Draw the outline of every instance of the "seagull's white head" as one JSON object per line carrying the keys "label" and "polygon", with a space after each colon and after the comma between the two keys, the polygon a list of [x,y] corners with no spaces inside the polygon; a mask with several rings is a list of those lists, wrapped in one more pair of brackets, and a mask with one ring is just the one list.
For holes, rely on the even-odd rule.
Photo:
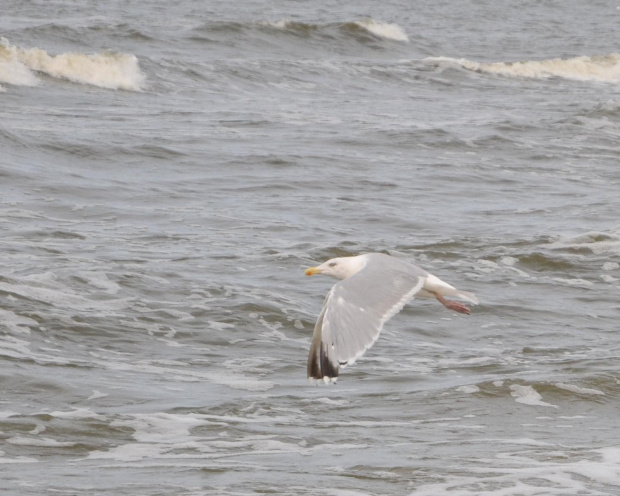
{"label": "seagull's white head", "polygon": [[358,256],[333,258],[318,266],[306,269],[305,274],[309,276],[316,274],[321,274],[333,277],[340,280],[345,279],[353,275],[363,268],[366,262],[364,255]]}

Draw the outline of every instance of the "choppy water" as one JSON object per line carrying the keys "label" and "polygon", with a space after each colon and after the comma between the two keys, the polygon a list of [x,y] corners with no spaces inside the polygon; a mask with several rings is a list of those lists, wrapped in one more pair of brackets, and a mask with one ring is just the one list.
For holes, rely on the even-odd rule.
{"label": "choppy water", "polygon": [[[5,494],[235,495],[264,493],[350,496],[386,494],[488,496],[620,494],[620,220],[620,57],[615,33],[620,12],[615,2],[418,2],[356,3],[254,2],[49,2],[29,0],[2,4],[0,59],[0,381],[0,481]],[[331,387],[308,387],[304,368],[313,325],[332,280],[303,277],[303,268],[332,256],[382,250],[412,260],[460,288],[474,291],[483,303],[469,316],[455,315],[433,302],[415,301],[389,322],[377,344]]]}

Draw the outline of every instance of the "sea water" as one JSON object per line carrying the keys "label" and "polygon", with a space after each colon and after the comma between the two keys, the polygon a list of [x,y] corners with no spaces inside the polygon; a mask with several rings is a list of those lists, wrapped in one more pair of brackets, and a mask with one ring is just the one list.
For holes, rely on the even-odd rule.
{"label": "sea water", "polygon": [[[0,382],[0,486],[6,495],[238,495],[267,493],[299,495],[563,496],[620,494],[620,333],[620,171],[620,57],[615,34],[620,10],[615,2],[348,2],[91,2],[32,2],[4,2],[0,19]],[[303,270],[328,258],[377,251],[409,260],[481,300],[469,316],[451,313],[436,302],[415,299],[388,323],[377,343],[330,387],[307,385],[305,366],[314,324],[333,279],[304,276]]]}

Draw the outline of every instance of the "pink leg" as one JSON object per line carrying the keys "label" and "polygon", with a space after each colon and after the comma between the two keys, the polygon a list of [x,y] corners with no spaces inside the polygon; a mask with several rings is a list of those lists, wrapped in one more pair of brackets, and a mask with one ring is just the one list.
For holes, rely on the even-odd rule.
{"label": "pink leg", "polygon": [[462,303],[456,301],[446,300],[436,293],[435,296],[439,302],[443,304],[447,308],[459,312],[459,313],[470,314],[470,309]]}

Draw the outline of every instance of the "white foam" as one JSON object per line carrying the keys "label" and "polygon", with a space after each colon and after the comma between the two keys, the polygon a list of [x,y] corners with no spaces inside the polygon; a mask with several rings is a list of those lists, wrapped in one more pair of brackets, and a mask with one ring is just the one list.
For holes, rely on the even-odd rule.
{"label": "white foam", "polygon": [[[40,83],[35,74],[24,64],[14,54],[6,39],[0,37],[0,82],[18,86],[35,86]],[[6,91],[1,85],[0,91]]]}
{"label": "white foam", "polygon": [[43,432],[45,432],[46,428],[46,426],[42,424],[37,424],[34,429],[31,430],[27,432],[34,435],[37,435]]}
{"label": "white foam", "polygon": [[[128,427],[132,429],[134,441],[103,451],[93,451],[88,455],[88,459],[111,459],[125,462],[146,459],[200,458],[204,459],[227,458],[248,453],[256,454],[267,453],[299,453],[303,450],[312,451],[316,448],[308,448],[305,440],[290,443],[276,439],[270,434],[247,435],[242,438],[227,438],[225,433],[220,433],[216,438],[212,432],[205,430],[206,436],[193,431],[196,427],[207,426],[215,422],[219,425],[223,423],[256,422],[293,423],[292,417],[273,417],[269,411],[264,416],[258,411],[248,413],[249,417],[204,415],[191,413],[187,414],[153,413],[128,415],[111,423],[114,427]],[[347,445],[338,445],[337,449],[347,449]],[[295,410],[295,419],[299,415],[299,411]],[[183,450],[191,450],[191,453],[182,453]],[[325,449],[320,446],[316,449]]]}
{"label": "white foam", "polygon": [[13,333],[26,334],[30,334],[30,326],[38,327],[38,322],[32,319],[18,315],[8,310],[0,309],[0,328],[4,327]]}
{"label": "white foam", "polygon": [[30,350],[30,342],[16,338],[12,336],[0,336],[0,356],[3,356],[18,359],[29,359],[39,363],[51,363],[59,365],[66,365],[70,363],[67,359],[60,358],[56,356],[46,355],[40,353],[36,353]]}
{"label": "white foam", "polygon": [[9,418],[13,416],[19,416],[20,414],[16,412],[8,411],[3,411],[5,412],[0,412],[0,419],[5,419]]}
{"label": "white foam", "polygon": [[514,385],[510,386],[511,391],[511,395],[514,397],[516,402],[522,403],[527,405],[536,406],[540,406],[558,408],[558,406],[547,403],[542,401],[542,397],[532,386]]}
{"label": "white foam", "polygon": [[562,239],[550,244],[548,248],[561,250],[572,249],[589,249],[593,254],[600,255],[611,255],[613,256],[620,255],[620,230],[606,232],[590,232],[574,237]]}
{"label": "white foam", "polygon": [[594,284],[590,281],[584,279],[574,278],[576,279],[556,278],[551,278],[555,282],[567,286],[572,286],[586,288],[591,288]]}
{"label": "white foam", "polygon": [[[8,282],[0,282],[0,290],[4,291],[11,294],[16,294],[25,298],[37,300],[62,308],[77,310],[99,310],[103,311],[118,310],[129,306],[128,300],[109,300],[101,301],[91,300],[67,288],[63,288],[56,284],[50,283],[42,284],[40,280],[36,280],[36,284],[12,284]],[[33,282],[26,278],[25,277],[24,282]]]}
{"label": "white foam", "polygon": [[509,77],[530,78],[540,78],[561,77],[567,79],[585,81],[595,81],[613,83],[620,83],[620,53],[613,53],[608,55],[596,56],[583,56],[565,59],[557,58],[553,59],[528,61],[483,63],[469,60],[463,58],[459,59],[447,57],[432,57],[425,60],[443,63],[455,64],[472,71],[500,75]]}
{"label": "white foam", "polygon": [[[346,489],[332,488],[328,488],[325,493],[332,496],[369,496],[369,493],[354,490]],[[340,470],[340,467],[334,467],[333,470],[337,472],[343,471],[345,470]],[[393,476],[394,474],[389,473]],[[373,472],[373,476],[375,475]]]}
{"label": "white foam", "polygon": [[100,415],[90,410],[83,408],[78,408],[68,411],[56,411],[45,414],[56,418],[83,419],[100,419],[105,418]]}
{"label": "white foam", "polygon": [[41,437],[33,438],[16,436],[5,440],[10,444],[22,446],[51,447],[49,448],[67,447],[71,447],[76,444],[72,442],[62,442],[49,438],[45,438]]}
{"label": "white foam", "polygon": [[605,393],[599,390],[591,388],[583,388],[575,385],[563,383],[556,383],[555,386],[561,389],[573,392],[580,394],[591,395],[605,395]]}
{"label": "white foam", "polygon": [[156,413],[152,414],[138,414],[111,422],[112,427],[128,427],[134,430],[133,437],[137,443],[128,443],[106,451],[92,451],[87,458],[96,459],[113,459],[127,461],[139,460],[145,458],[156,458],[169,451],[172,446],[177,447],[186,446],[190,443],[195,443],[191,435],[191,428],[206,424],[201,415],[197,414],[186,415],[163,413]]}
{"label": "white foam", "polygon": [[458,387],[456,390],[463,393],[467,394],[471,394],[476,393],[480,391],[479,387],[475,385],[463,385],[465,386]]}
{"label": "white foam", "polygon": [[409,38],[402,28],[396,24],[377,21],[370,19],[357,21],[356,20],[355,24],[376,36],[386,39],[397,41],[409,42]]}
{"label": "white foam", "polygon": [[114,52],[104,52],[97,54],[67,53],[55,55],[50,55],[44,50],[36,48],[25,49],[10,45],[6,38],[0,38],[0,82],[17,85],[28,86],[33,86],[41,82],[34,73],[39,72],[52,77],[64,79],[79,83],[92,85],[109,89],[120,89],[138,91],[142,89],[146,79],[139,67],[138,60],[134,55]]}
{"label": "white foam", "polygon": [[[589,458],[564,461],[557,463],[540,461],[540,459],[531,459],[524,456],[504,457],[500,460],[496,459],[480,460],[479,466],[452,467],[446,466],[438,481],[421,483],[409,495],[414,496],[434,496],[448,494],[456,496],[480,496],[485,493],[495,496],[534,496],[538,495],[553,496],[605,495],[612,494],[609,490],[616,488],[620,477],[620,447],[612,447],[592,451]],[[601,487],[602,483],[612,487]]]}
{"label": "white foam", "polygon": [[505,256],[501,258],[500,263],[507,266],[513,266],[519,261],[517,258],[509,256]]}
{"label": "white foam", "polygon": [[83,278],[91,285],[95,287],[103,290],[109,294],[116,294],[120,291],[121,287],[116,283],[109,280],[107,275],[105,272],[87,271],[78,272],[79,276]]}
{"label": "white foam", "polygon": [[158,413],[153,414],[135,414],[133,419],[112,422],[112,426],[128,426],[134,428],[135,432],[133,436],[137,441],[150,443],[177,442],[190,439],[190,433],[191,429],[197,426],[205,424],[200,414],[190,414],[184,415],[180,414]]}
{"label": "white foam", "polygon": [[345,400],[335,400],[331,398],[325,397],[321,397],[317,398],[309,399],[302,401],[316,403],[320,403],[332,406],[344,406],[349,404],[349,401]]}
{"label": "white foam", "polygon": [[478,441],[490,443],[495,445],[498,444],[520,445],[527,446],[545,447],[554,446],[550,443],[530,438],[510,438],[506,439],[498,438],[479,438]]}
{"label": "white foam", "polygon": [[40,461],[38,459],[26,457],[6,458],[3,453],[0,452],[0,464],[7,464],[30,463],[36,463]]}
{"label": "white foam", "polygon": [[268,366],[273,363],[273,359],[270,357],[253,357],[251,358],[238,358],[226,360],[223,362],[224,368],[231,370],[235,373],[248,373],[254,376],[257,374],[265,373],[267,369],[261,367]]}
{"label": "white foam", "polygon": [[223,322],[213,321],[208,321],[209,328],[212,329],[219,331],[222,331],[226,329],[231,329],[235,327],[234,324],[227,323]]}
{"label": "white foam", "polygon": [[281,19],[281,20],[273,22],[265,21],[261,21],[260,20],[259,25],[268,26],[274,27],[280,29],[288,29],[294,25],[293,21],[289,19]]}
{"label": "white foam", "polygon": [[253,376],[246,376],[238,372],[220,372],[216,373],[197,370],[184,369],[173,367],[160,366],[149,361],[141,361],[135,362],[129,361],[125,361],[108,356],[103,357],[94,352],[90,354],[96,359],[92,362],[106,369],[121,371],[132,371],[158,375],[173,381],[200,382],[206,380],[218,384],[227,386],[236,389],[258,392],[264,392],[273,388],[275,384]]}

